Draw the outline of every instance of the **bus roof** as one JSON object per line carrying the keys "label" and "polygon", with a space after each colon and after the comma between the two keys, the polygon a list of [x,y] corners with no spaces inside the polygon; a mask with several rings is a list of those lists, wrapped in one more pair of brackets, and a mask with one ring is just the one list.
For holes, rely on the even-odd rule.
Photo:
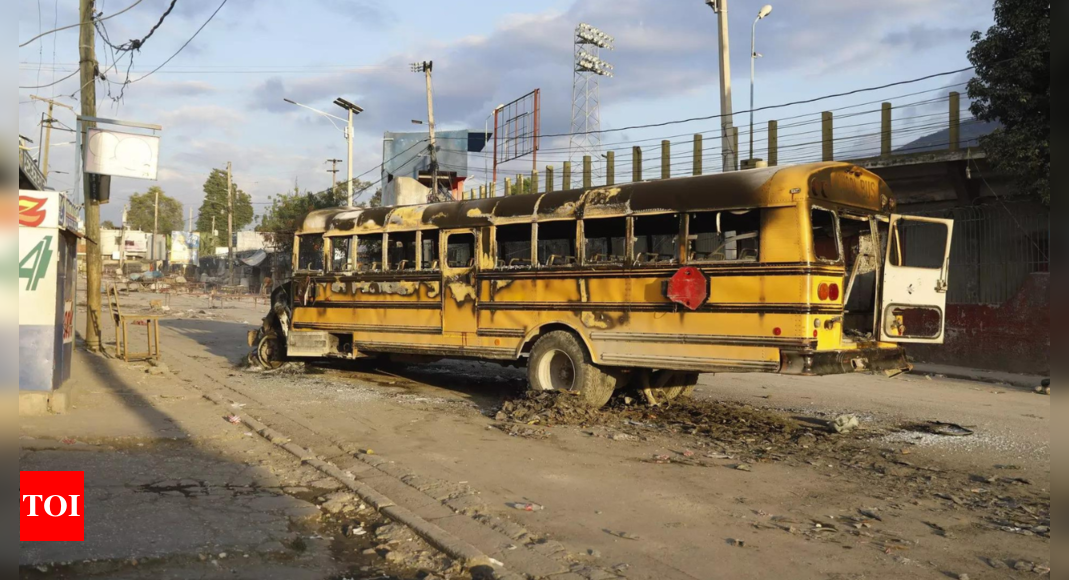
{"label": "bus roof", "polygon": [[386,231],[408,231],[423,229],[479,227],[494,224],[521,223],[590,217],[607,217],[682,211],[707,211],[791,206],[810,198],[832,205],[854,208],[873,213],[888,213],[895,207],[892,195],[884,180],[865,169],[846,163],[818,163],[802,165],[766,168],[703,176],[687,177],[555,192],[409,206],[369,208],[336,208],[314,211],[307,216],[298,234],[322,233],[341,236]]}

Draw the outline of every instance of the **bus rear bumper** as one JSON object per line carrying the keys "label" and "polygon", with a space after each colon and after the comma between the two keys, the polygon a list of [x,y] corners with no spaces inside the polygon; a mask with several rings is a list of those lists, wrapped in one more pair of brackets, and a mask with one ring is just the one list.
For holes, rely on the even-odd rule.
{"label": "bus rear bumper", "polygon": [[878,372],[892,375],[911,370],[912,366],[908,361],[905,351],[902,347],[889,347],[885,348],[874,347],[861,349],[826,351],[782,351],[780,373],[797,375],[816,376],[862,372]]}

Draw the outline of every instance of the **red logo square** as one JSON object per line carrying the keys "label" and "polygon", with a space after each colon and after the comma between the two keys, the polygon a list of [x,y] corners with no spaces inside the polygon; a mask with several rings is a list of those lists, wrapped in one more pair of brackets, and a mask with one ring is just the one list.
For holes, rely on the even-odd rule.
{"label": "red logo square", "polygon": [[84,541],[84,472],[20,472],[20,541]]}

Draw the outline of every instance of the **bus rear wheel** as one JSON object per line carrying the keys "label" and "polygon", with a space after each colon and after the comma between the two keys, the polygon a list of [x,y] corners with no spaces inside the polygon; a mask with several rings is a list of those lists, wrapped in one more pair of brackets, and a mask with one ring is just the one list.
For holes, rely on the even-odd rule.
{"label": "bus rear wheel", "polygon": [[531,352],[528,364],[528,377],[531,391],[563,391],[575,393],[584,405],[594,408],[600,408],[608,402],[616,388],[619,379],[594,365],[587,350],[573,334],[563,331],[555,331],[542,336],[535,344]]}
{"label": "bus rear wheel", "polygon": [[673,376],[662,390],[664,397],[669,401],[681,399],[691,398],[696,389],[699,377],[699,373],[693,373],[677,372]]}

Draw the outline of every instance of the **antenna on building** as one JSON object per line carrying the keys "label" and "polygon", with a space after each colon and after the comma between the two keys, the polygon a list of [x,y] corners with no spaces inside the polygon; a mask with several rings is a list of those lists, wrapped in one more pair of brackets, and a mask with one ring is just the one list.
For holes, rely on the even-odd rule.
{"label": "antenna on building", "polygon": [[600,154],[601,141],[600,130],[600,96],[599,87],[600,77],[613,77],[613,65],[600,59],[600,49],[614,50],[614,38],[588,24],[582,23],[576,27],[574,45],[574,65],[570,157],[572,165],[581,166],[584,156],[588,155],[595,158]]}

